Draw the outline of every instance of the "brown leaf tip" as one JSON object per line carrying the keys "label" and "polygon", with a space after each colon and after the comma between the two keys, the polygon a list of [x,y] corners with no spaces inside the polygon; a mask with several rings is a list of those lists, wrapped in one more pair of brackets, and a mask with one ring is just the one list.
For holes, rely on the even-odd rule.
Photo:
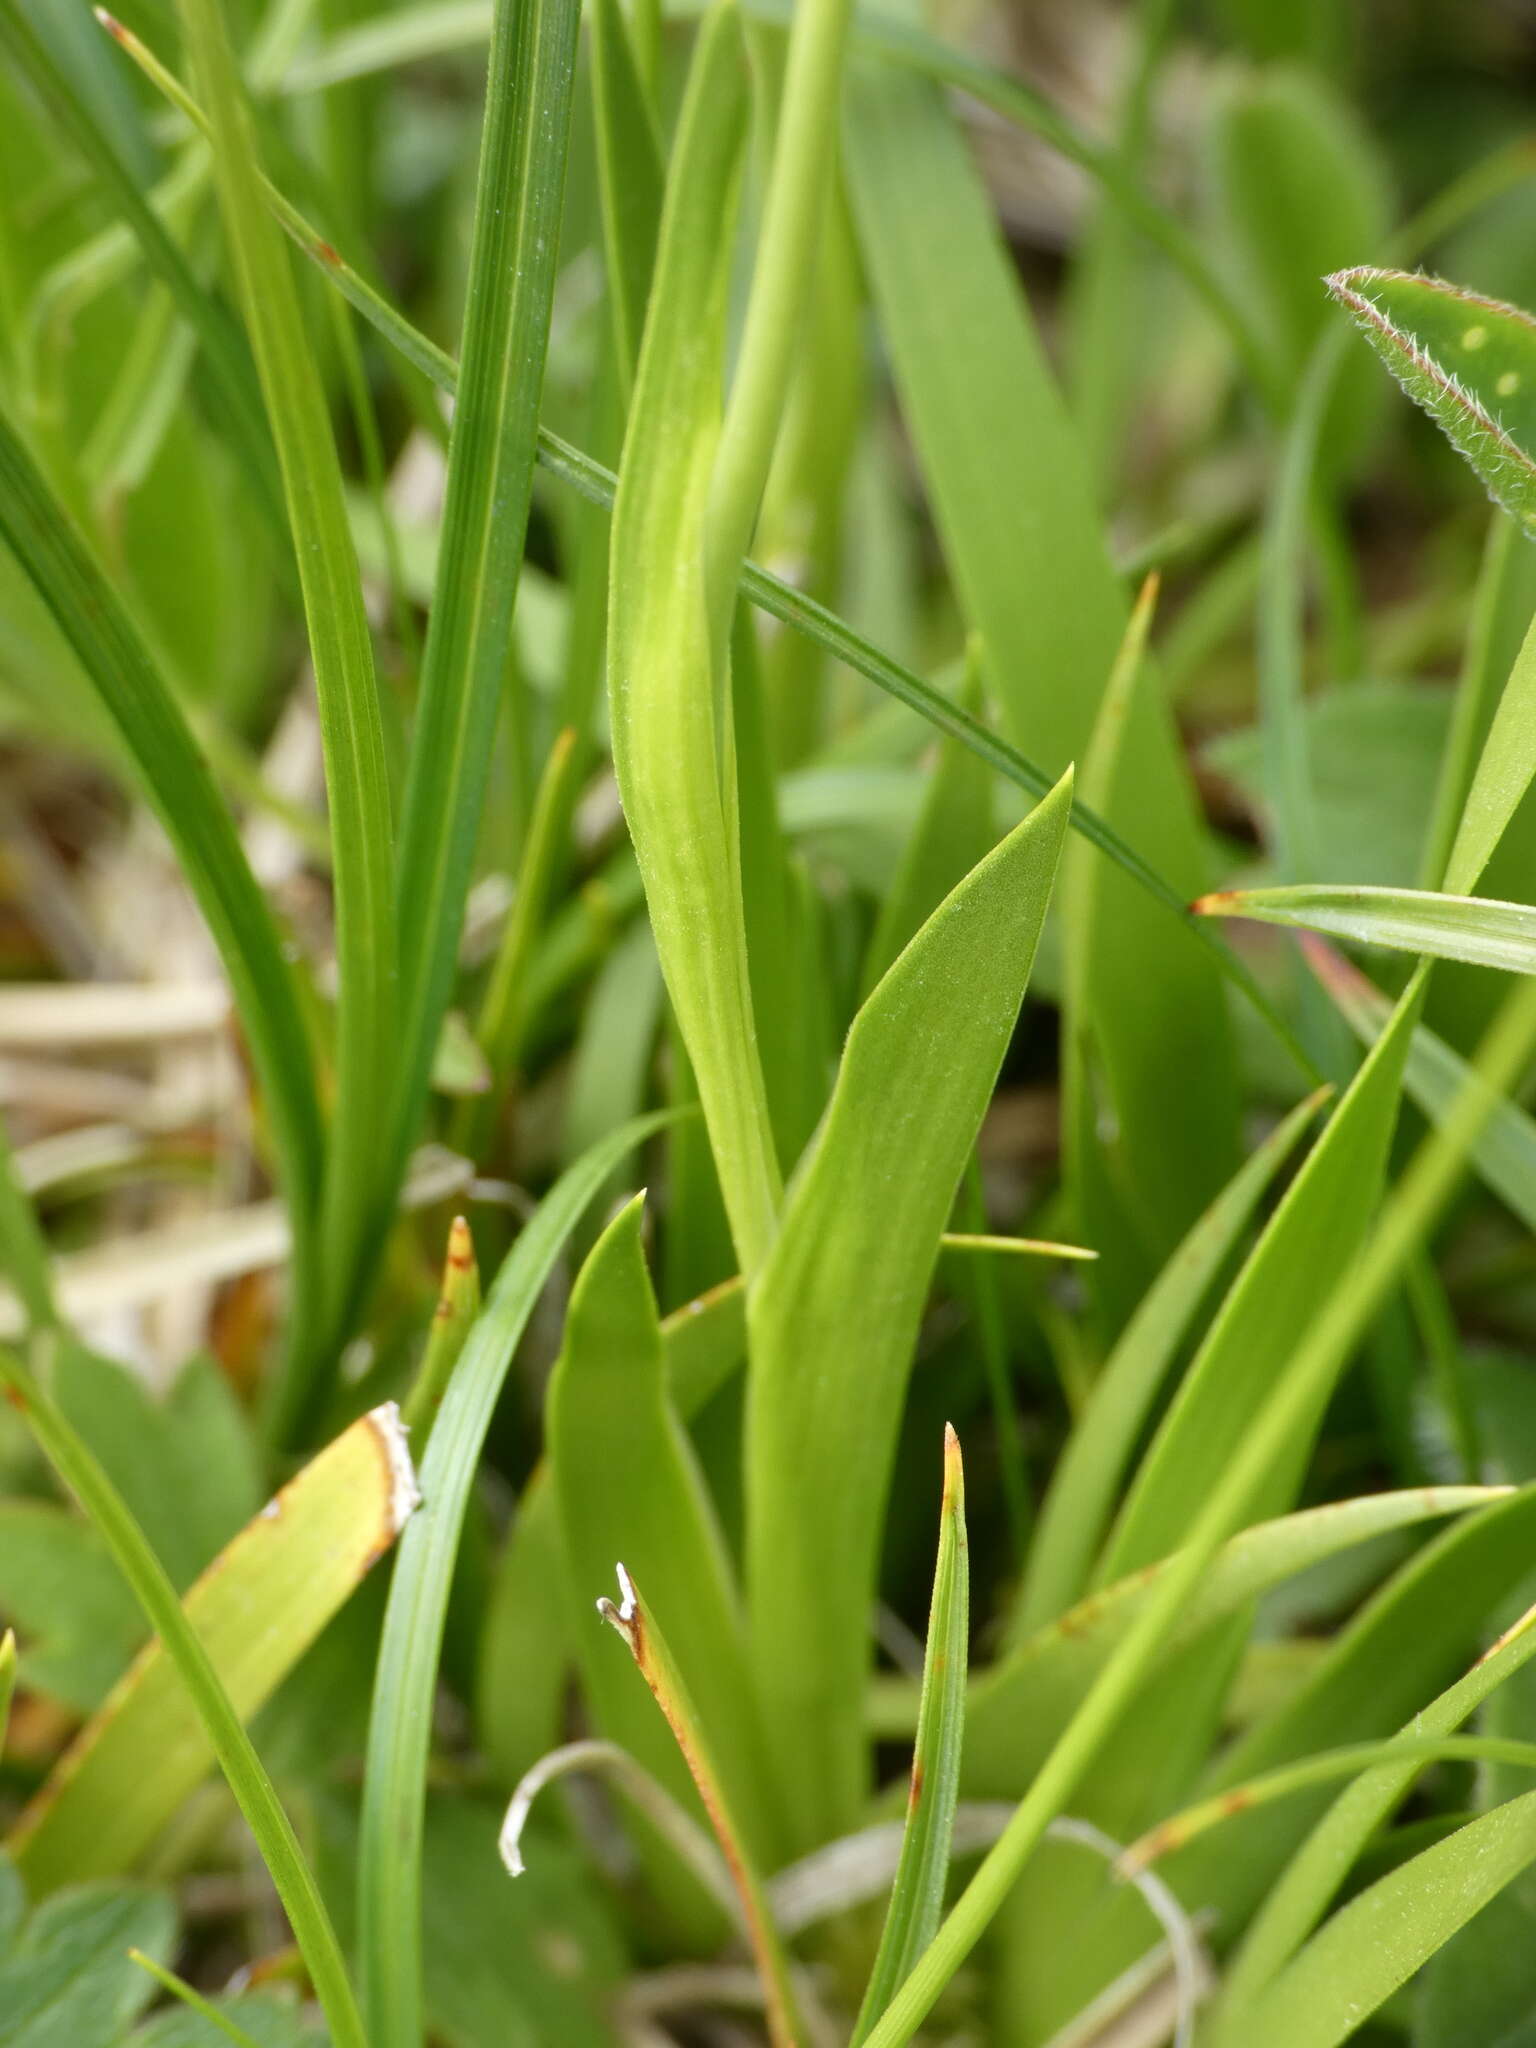
{"label": "brown leaf tip", "polygon": [[1191,913],[1198,916],[1205,916],[1230,914],[1231,907],[1240,902],[1241,892],[1233,890],[1216,890],[1193,899],[1189,906]]}
{"label": "brown leaf tip", "polygon": [[124,44],[128,39],[128,32],[123,24],[113,15],[104,8],[98,6],[93,10],[99,23],[114,40]]}
{"label": "brown leaf tip", "polygon": [[472,1234],[466,1218],[461,1214],[453,1218],[449,1231],[446,1258],[446,1265],[453,1271],[468,1271],[476,1263]]}
{"label": "brown leaf tip", "polygon": [[944,1463],[943,1502],[946,1509],[950,1508],[959,1500],[963,1484],[963,1462],[959,1440],[952,1425],[946,1421],[944,1432]]}

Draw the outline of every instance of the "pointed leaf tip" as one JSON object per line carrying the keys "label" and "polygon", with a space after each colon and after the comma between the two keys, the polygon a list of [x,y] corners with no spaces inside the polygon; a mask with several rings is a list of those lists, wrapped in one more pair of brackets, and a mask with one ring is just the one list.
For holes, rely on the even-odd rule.
{"label": "pointed leaf tip", "polygon": [[952,1425],[946,1421],[944,1428],[944,1467],[943,1512],[954,1513],[963,1502],[964,1482],[962,1453],[958,1437]]}

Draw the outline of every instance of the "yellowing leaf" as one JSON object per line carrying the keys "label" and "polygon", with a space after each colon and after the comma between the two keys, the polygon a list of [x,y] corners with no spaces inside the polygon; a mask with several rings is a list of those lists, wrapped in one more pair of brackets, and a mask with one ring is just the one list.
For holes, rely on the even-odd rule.
{"label": "yellowing leaf", "polygon": [[[361,1418],[305,1467],[217,1557],[186,1594],[184,1608],[239,1714],[249,1719],[374,1564],[388,1550],[418,1501],[414,1475],[397,1412],[390,1403]],[[195,1708],[158,1639],[142,1652],[21,1816],[7,1844],[33,1893],[130,1868],[212,1766],[214,1753]]]}

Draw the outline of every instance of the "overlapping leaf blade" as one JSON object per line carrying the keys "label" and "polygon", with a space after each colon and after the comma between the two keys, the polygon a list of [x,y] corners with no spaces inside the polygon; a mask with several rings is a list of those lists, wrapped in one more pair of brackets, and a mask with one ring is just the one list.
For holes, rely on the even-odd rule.
{"label": "overlapping leaf blade", "polygon": [[796,1175],[769,1259],[750,1289],[746,1576],[758,1683],[801,1847],[853,1824],[866,1774],[858,1702],[868,1662],[867,1618],[897,1425],[919,1318],[954,1195],[1018,1013],[1059,857],[1072,792],[1067,779],[955,889],[898,957],[854,1020],[829,1109]]}

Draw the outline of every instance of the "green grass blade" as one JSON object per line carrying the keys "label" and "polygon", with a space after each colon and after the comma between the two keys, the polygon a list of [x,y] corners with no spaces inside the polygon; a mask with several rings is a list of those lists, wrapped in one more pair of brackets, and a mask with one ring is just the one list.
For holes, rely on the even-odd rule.
{"label": "green grass blade", "polygon": [[[984,186],[949,110],[932,87],[894,74],[865,71],[850,88],[846,151],[854,216],[900,395],[954,583],[1009,729],[1055,770],[1084,757],[1126,626],[1126,598],[1105,546],[1088,465],[1051,374]],[[1122,1135],[1118,1180],[1125,1196],[1096,1180],[1075,1229],[1089,1244],[1134,1245],[1151,1233],[1140,1262],[1153,1269],[1229,1176],[1236,1160],[1236,1089],[1230,1035],[1217,973],[1198,948],[1151,916],[1139,893],[1106,874],[1098,883],[1091,983],[1068,981],[1071,1039],[1089,1032]],[[1196,888],[1205,865],[1197,808],[1168,713],[1151,682],[1130,699],[1125,737],[1087,801],[1166,878]],[[1093,1279],[1112,1321],[1122,1320],[1134,1288],[1124,1287],[1117,1311],[1107,1293],[1131,1259],[1118,1254]],[[1200,1072],[1200,1091],[1183,1096],[1165,1084],[1171,1068]]]}
{"label": "green grass blade", "polygon": [[592,82],[608,292],[622,402],[627,411],[639,354],[661,222],[665,169],[654,114],[640,77],[628,23],[617,0],[594,0],[591,22]]}
{"label": "green grass blade", "polygon": [[[749,561],[742,570],[741,590],[753,605],[794,629],[922,717],[939,732],[954,737],[1014,785],[1039,799],[1051,790],[1054,778],[1040,765],[814,599]],[[453,359],[389,305],[277,189],[264,181],[265,200],[290,237],[384,340],[444,393],[456,393],[458,369]],[[1085,806],[1073,805],[1072,825],[1166,911],[1178,918],[1313,1081],[1319,1077],[1287,1023],[1244,967],[1199,920],[1188,917],[1187,897],[1144,859],[1118,831]],[[556,477],[592,504],[613,505],[618,482],[610,470],[551,430],[539,428],[538,460]],[[123,37],[124,46],[161,90],[203,128],[207,117],[136,38]]]}
{"label": "green grass blade", "polygon": [[853,0],[801,0],[792,13],[757,249],[727,405],[715,452],[704,523],[705,593],[713,649],[723,655],[735,606],[741,566],[751,542],[793,374],[795,349],[820,243],[836,146],[842,67]]}
{"label": "green grass blade", "polygon": [[241,466],[269,517],[282,528],[281,493],[272,440],[262,411],[261,396],[248,349],[226,308],[201,286],[184,256],[90,108],[27,21],[17,0],[0,3],[0,48],[30,82],[92,172],[106,198],[131,231],[151,269],[167,289],[172,303],[196,334],[212,374],[211,390],[222,422],[239,454]]}
{"label": "green grass blade", "polygon": [[697,45],[669,181],[656,276],[615,503],[612,529],[608,664],[614,765],[667,986],[693,1068],[740,1264],[750,1274],[761,1262],[773,1234],[781,1187],[754,1027],[733,792],[723,778],[731,753],[723,645],[716,651],[708,609],[704,523],[719,434],[727,284],[745,104],[738,18],[730,8],[710,14]]}
{"label": "green grass blade", "polygon": [[[1005,120],[1035,134],[1102,188],[1130,226],[1168,261],[1225,332],[1256,390],[1273,411],[1279,409],[1285,389],[1276,363],[1241,299],[1230,288],[1196,236],[1137,182],[1114,150],[1094,142],[1038,90],[904,20],[866,17],[851,24],[853,50],[967,95]],[[484,42],[492,24],[489,0],[437,0],[425,7],[403,7],[385,19],[343,30],[291,66],[282,89],[295,93]],[[754,19],[784,25],[792,18],[789,0],[750,0],[744,12]]]}
{"label": "green grass blade", "polygon": [[[1501,1098],[1493,1105],[1486,1125],[1471,1156],[1480,1177],[1531,1228],[1536,1230],[1536,1121],[1515,1102]],[[1366,1046],[1374,1042],[1391,1015],[1392,1003],[1356,968],[1320,940],[1302,940],[1309,964],[1358,1038]],[[1405,1089],[1427,1116],[1438,1122],[1468,1082],[1468,1063],[1422,1024],[1415,1031],[1405,1067]]]}
{"label": "green grass blade", "polygon": [[317,1312],[316,1221],[322,1175],[323,1141],[308,1037],[281,937],[243,853],[236,829],[188,725],[131,617],[6,418],[0,414],[0,532],[58,623],[137,768],[142,788],[174,850],[222,957],[271,1119],[281,1178],[294,1225],[296,1315]]}
{"label": "green grass blade", "polygon": [[[302,1469],[277,1497],[276,1512],[263,1511],[232,1539],[186,1592],[181,1608],[231,1708],[243,1723],[249,1720],[395,1539],[417,1497],[396,1411],[387,1407],[362,1418]],[[36,1895],[89,1878],[132,1870],[208,1772],[216,1754],[201,1708],[167,1639],[148,1645],[73,1743],[13,1829],[7,1844]]]}
{"label": "green grass blade", "polygon": [[[1510,1001],[1479,1052],[1478,1085],[1466,1093],[1445,1125],[1421,1147],[1364,1251],[1329,1295],[1323,1313],[1288,1360],[1266,1403],[1210,1490],[1181,1555],[1173,1561],[1033,1782],[1029,1792],[869,2042],[873,2048],[902,2048],[996,1913],[1049,1824],[1082,1782],[1101,1746],[1122,1719],[1174,1618],[1197,1584],[1207,1561],[1307,1431],[1358,1338],[1391,1290],[1447,1197],[1486,1113],[1488,1095],[1508,1089],[1536,1046],[1536,991],[1522,986]],[[1412,989],[1401,1007],[1399,1022],[1412,1019],[1416,1001]]]}
{"label": "green grass blade", "polygon": [[869,1659],[868,1616],[875,1583],[878,1537],[913,1344],[943,1231],[1019,1009],[1056,871],[1071,795],[1069,779],[958,885],[896,961],[853,1021],[829,1109],[796,1176],[769,1260],[750,1289],[747,1443],[747,1579],[758,1680],[800,1849],[850,1828],[857,1820],[866,1771],[860,1705]]}
{"label": "green grass blade", "polygon": [[1494,713],[1473,776],[1441,886],[1451,894],[1470,894],[1487,868],[1529,788],[1536,765],[1536,625],[1527,630]]}
{"label": "green grass blade", "polygon": [[0,1378],[20,1406],[44,1454],[100,1532],[185,1686],[275,1885],[310,1974],[336,2048],[369,2048],[336,1937],[315,1880],[289,1821],[208,1654],[140,1529],[94,1458],[48,1396],[13,1355],[0,1350]]}
{"label": "green grass blade", "polygon": [[[1016,1794],[1027,1784],[1156,1589],[1158,1577],[1176,1566],[1176,1558],[1093,1591],[1015,1645],[974,1680],[969,1707],[963,1783],[968,1797]],[[1265,1592],[1324,1562],[1391,1532],[1450,1515],[1464,1515],[1507,1498],[1507,1489],[1451,1487],[1370,1495],[1257,1523],[1226,1542],[1207,1566],[1200,1584],[1165,1634],[1156,1654],[1161,1666]]]}
{"label": "green grass blade", "polygon": [[[1380,1767],[1342,1791],[1290,1861],[1251,1922],[1229,1968],[1223,1999],[1226,2010],[1238,2011],[1291,1956],[1321,1918],[1367,1842],[1400,1801],[1412,1781],[1416,1767],[1406,1759],[1398,1765],[1389,1756]],[[1499,1685],[1536,1654],[1536,1610],[1529,1610],[1463,1677],[1412,1717],[1397,1739],[1406,1745],[1421,1739],[1447,1736],[1465,1723]]]}
{"label": "green grass blade", "polygon": [[[1080,840],[1073,843],[1063,879],[1063,944],[1066,987],[1063,1027],[1065,1181],[1076,1233],[1100,1249],[1104,1262],[1093,1278],[1102,1337],[1118,1332],[1172,1254],[1180,1230],[1201,1214],[1236,1162],[1234,1078],[1221,995],[1208,967],[1180,947],[1181,969],[1170,973],[1161,924],[1126,878]],[[1084,758],[1082,778],[1089,807],[1142,840],[1159,830],[1148,810],[1147,761],[1166,754],[1166,716],[1145,647],[1158,583],[1149,577],[1125,627]],[[1211,1086],[1183,1093],[1165,1085],[1170,1064],[1180,1071],[1211,1076]],[[1162,852],[1175,858],[1173,839],[1162,832]]]}
{"label": "green grass blade", "polygon": [[[1299,68],[1277,66],[1235,75],[1218,91],[1207,147],[1220,217],[1219,245],[1240,297],[1291,377],[1299,378],[1328,315],[1327,300],[1317,287],[1321,274],[1386,245],[1392,212],[1386,172],[1365,125],[1329,81]],[[1334,425],[1353,441],[1362,408],[1357,405]]]}
{"label": "green grass blade", "polygon": [[1394,1870],[1337,1913],[1216,2040],[1226,2048],[1261,2040],[1287,2043],[1287,2048],[1332,2048],[1349,2037],[1402,1984],[1489,1901],[1536,1861],[1536,1793],[1529,1793],[1494,1809]]}
{"label": "green grass blade", "polygon": [[[882,899],[861,968],[861,995],[867,996],[930,913],[986,852],[995,838],[990,787],[984,766],[972,751],[947,738],[940,746],[932,774],[928,778],[918,819],[888,891]],[[979,645],[973,644],[967,661],[979,662]],[[974,696],[966,708],[975,710]]]}
{"label": "green grass blade", "polygon": [[1214,1278],[1233,1253],[1257,1205],[1327,1097],[1321,1091],[1295,1107],[1242,1166],[1188,1234],[1147,1293],[1096,1380],[1090,1402],[1071,1433],[1048,1490],[1027,1564],[1014,1627],[1023,1635],[1041,1627],[1072,1604],[1087,1588],[1094,1558],[1113,1511],[1113,1503],[1141,1431]]}
{"label": "green grass blade", "polygon": [[[1357,1256],[1379,1196],[1396,1116],[1403,1064],[1418,1005],[1404,1002],[1339,1104],[1233,1285],[1144,1458],[1105,1551],[1099,1577],[1115,1579],[1173,1550],[1200,1518],[1207,1493],[1271,1396],[1276,1375],[1296,1349],[1299,1304],[1321,1302]],[[1276,1492],[1294,1482],[1298,1446],[1284,1477],[1276,1473]]]}
{"label": "green grass blade", "polygon": [[777,1161],[788,1172],[802,1153],[824,1105],[830,1064],[830,1035],[815,993],[819,905],[814,902],[802,868],[793,863],[781,815],[764,691],[764,664],[751,615],[740,606],[733,622],[730,659],[736,810],[743,914],[756,1041]]}
{"label": "green grass blade", "polygon": [[1536,1770],[1536,1744],[1498,1737],[1460,1737],[1422,1738],[1418,1735],[1339,1747],[1279,1768],[1183,1809],[1131,1844],[1118,1861],[1117,1874],[1131,1876],[1237,1815],[1344,1777],[1353,1778],[1383,1764],[1406,1766],[1411,1771],[1429,1763],[1443,1761],[1494,1762]]}
{"label": "green grass blade", "polygon": [[579,6],[575,0],[507,0],[496,8],[478,178],[467,304],[441,538],[401,830],[397,873],[401,990],[396,1039],[399,1079],[394,1100],[394,1165],[398,1175],[415,1139],[442,1017],[450,992],[490,765],[528,513],[564,188]]}
{"label": "green grass blade", "polygon": [[[1240,1733],[1207,1775],[1206,1789],[1215,1790],[1343,1740],[1363,1740],[1387,1734],[1447,1682],[1476,1650],[1481,1634],[1520,1592],[1536,1511],[1536,1494],[1526,1487],[1447,1528],[1407,1559],[1330,1641],[1305,1679],[1283,1700]],[[1262,1896],[1266,1873],[1276,1873],[1299,1838],[1300,1821],[1275,1815],[1259,1817],[1229,1853],[1217,1846],[1193,1851],[1193,1865],[1220,1890],[1226,1884],[1237,1915],[1244,1915]]]}
{"label": "green grass blade", "polygon": [[455,1560],[483,1444],[511,1356],[565,1240],[586,1206],[624,1156],[666,1121],[652,1116],[619,1129],[566,1172],[545,1197],[500,1269],[446,1391],[419,1476],[430,1510],[410,1527],[396,1562],[375,1679],[361,1822],[358,1905],[360,1966],[370,2048],[419,2048],[422,2032],[420,1853],[432,1700]]}
{"label": "green grass blade", "polygon": [[132,1960],[158,1983],[160,1987],[239,2048],[261,2048],[252,2036],[173,1971],[160,1964],[136,1947],[127,1951]]}
{"label": "green grass blade", "polygon": [[1536,910],[1527,905],[1414,890],[1336,885],[1302,885],[1280,888],[1217,892],[1199,899],[1195,907],[1203,915],[1240,917],[1317,931],[1363,944],[1526,974],[1536,973]]}
{"label": "green grass blade", "polygon": [[398,1051],[391,824],[387,770],[371,643],[337,456],[313,348],[304,327],[291,262],[264,204],[251,117],[218,0],[179,0],[186,46],[211,123],[211,146],[223,220],[283,477],[315,674],[332,830],[337,963],[336,1106],[321,1218],[327,1292],[326,1311],[318,1326],[306,1330],[269,1396],[273,1432],[289,1436],[309,1412],[334,1367],[333,1353],[351,1315],[383,1195],[392,1207],[399,1176],[392,1176],[386,1141]]}
{"label": "green grass blade", "polygon": [[[781,1822],[767,1777],[761,1730],[747,1662],[745,1633],[725,1543],[693,1451],[667,1391],[662,1333],[642,1248],[643,1197],[635,1197],[610,1224],[583,1265],[568,1312],[564,1346],[546,1397],[548,1451],[564,1536],[566,1574],[574,1607],[588,1614],[593,1571],[607,1574],[620,1550],[638,1575],[644,1566],[650,1606],[666,1633],[711,1740],[718,1770],[745,1840],[758,1863],[777,1864]],[[585,1625],[577,1635],[582,1671],[602,1729],[674,1790],[684,1790],[675,1751],[629,1679]]]}
{"label": "green grass blade", "polygon": [[969,1631],[969,1573],[964,1511],[964,1481],[960,1449],[953,1430],[946,1425],[944,1483],[938,1552],[925,1651],[922,1687],[905,1829],[883,1933],[852,2039],[861,2043],[936,1931],[942,1911],[960,1778]]}
{"label": "green grass blade", "polygon": [[1447,873],[1478,760],[1502,698],[1515,654],[1530,624],[1536,593],[1536,555],[1515,523],[1496,511],[1492,516],[1472,604],[1452,720],[1436,790],[1434,810],[1426,832],[1419,884],[1435,888]]}

